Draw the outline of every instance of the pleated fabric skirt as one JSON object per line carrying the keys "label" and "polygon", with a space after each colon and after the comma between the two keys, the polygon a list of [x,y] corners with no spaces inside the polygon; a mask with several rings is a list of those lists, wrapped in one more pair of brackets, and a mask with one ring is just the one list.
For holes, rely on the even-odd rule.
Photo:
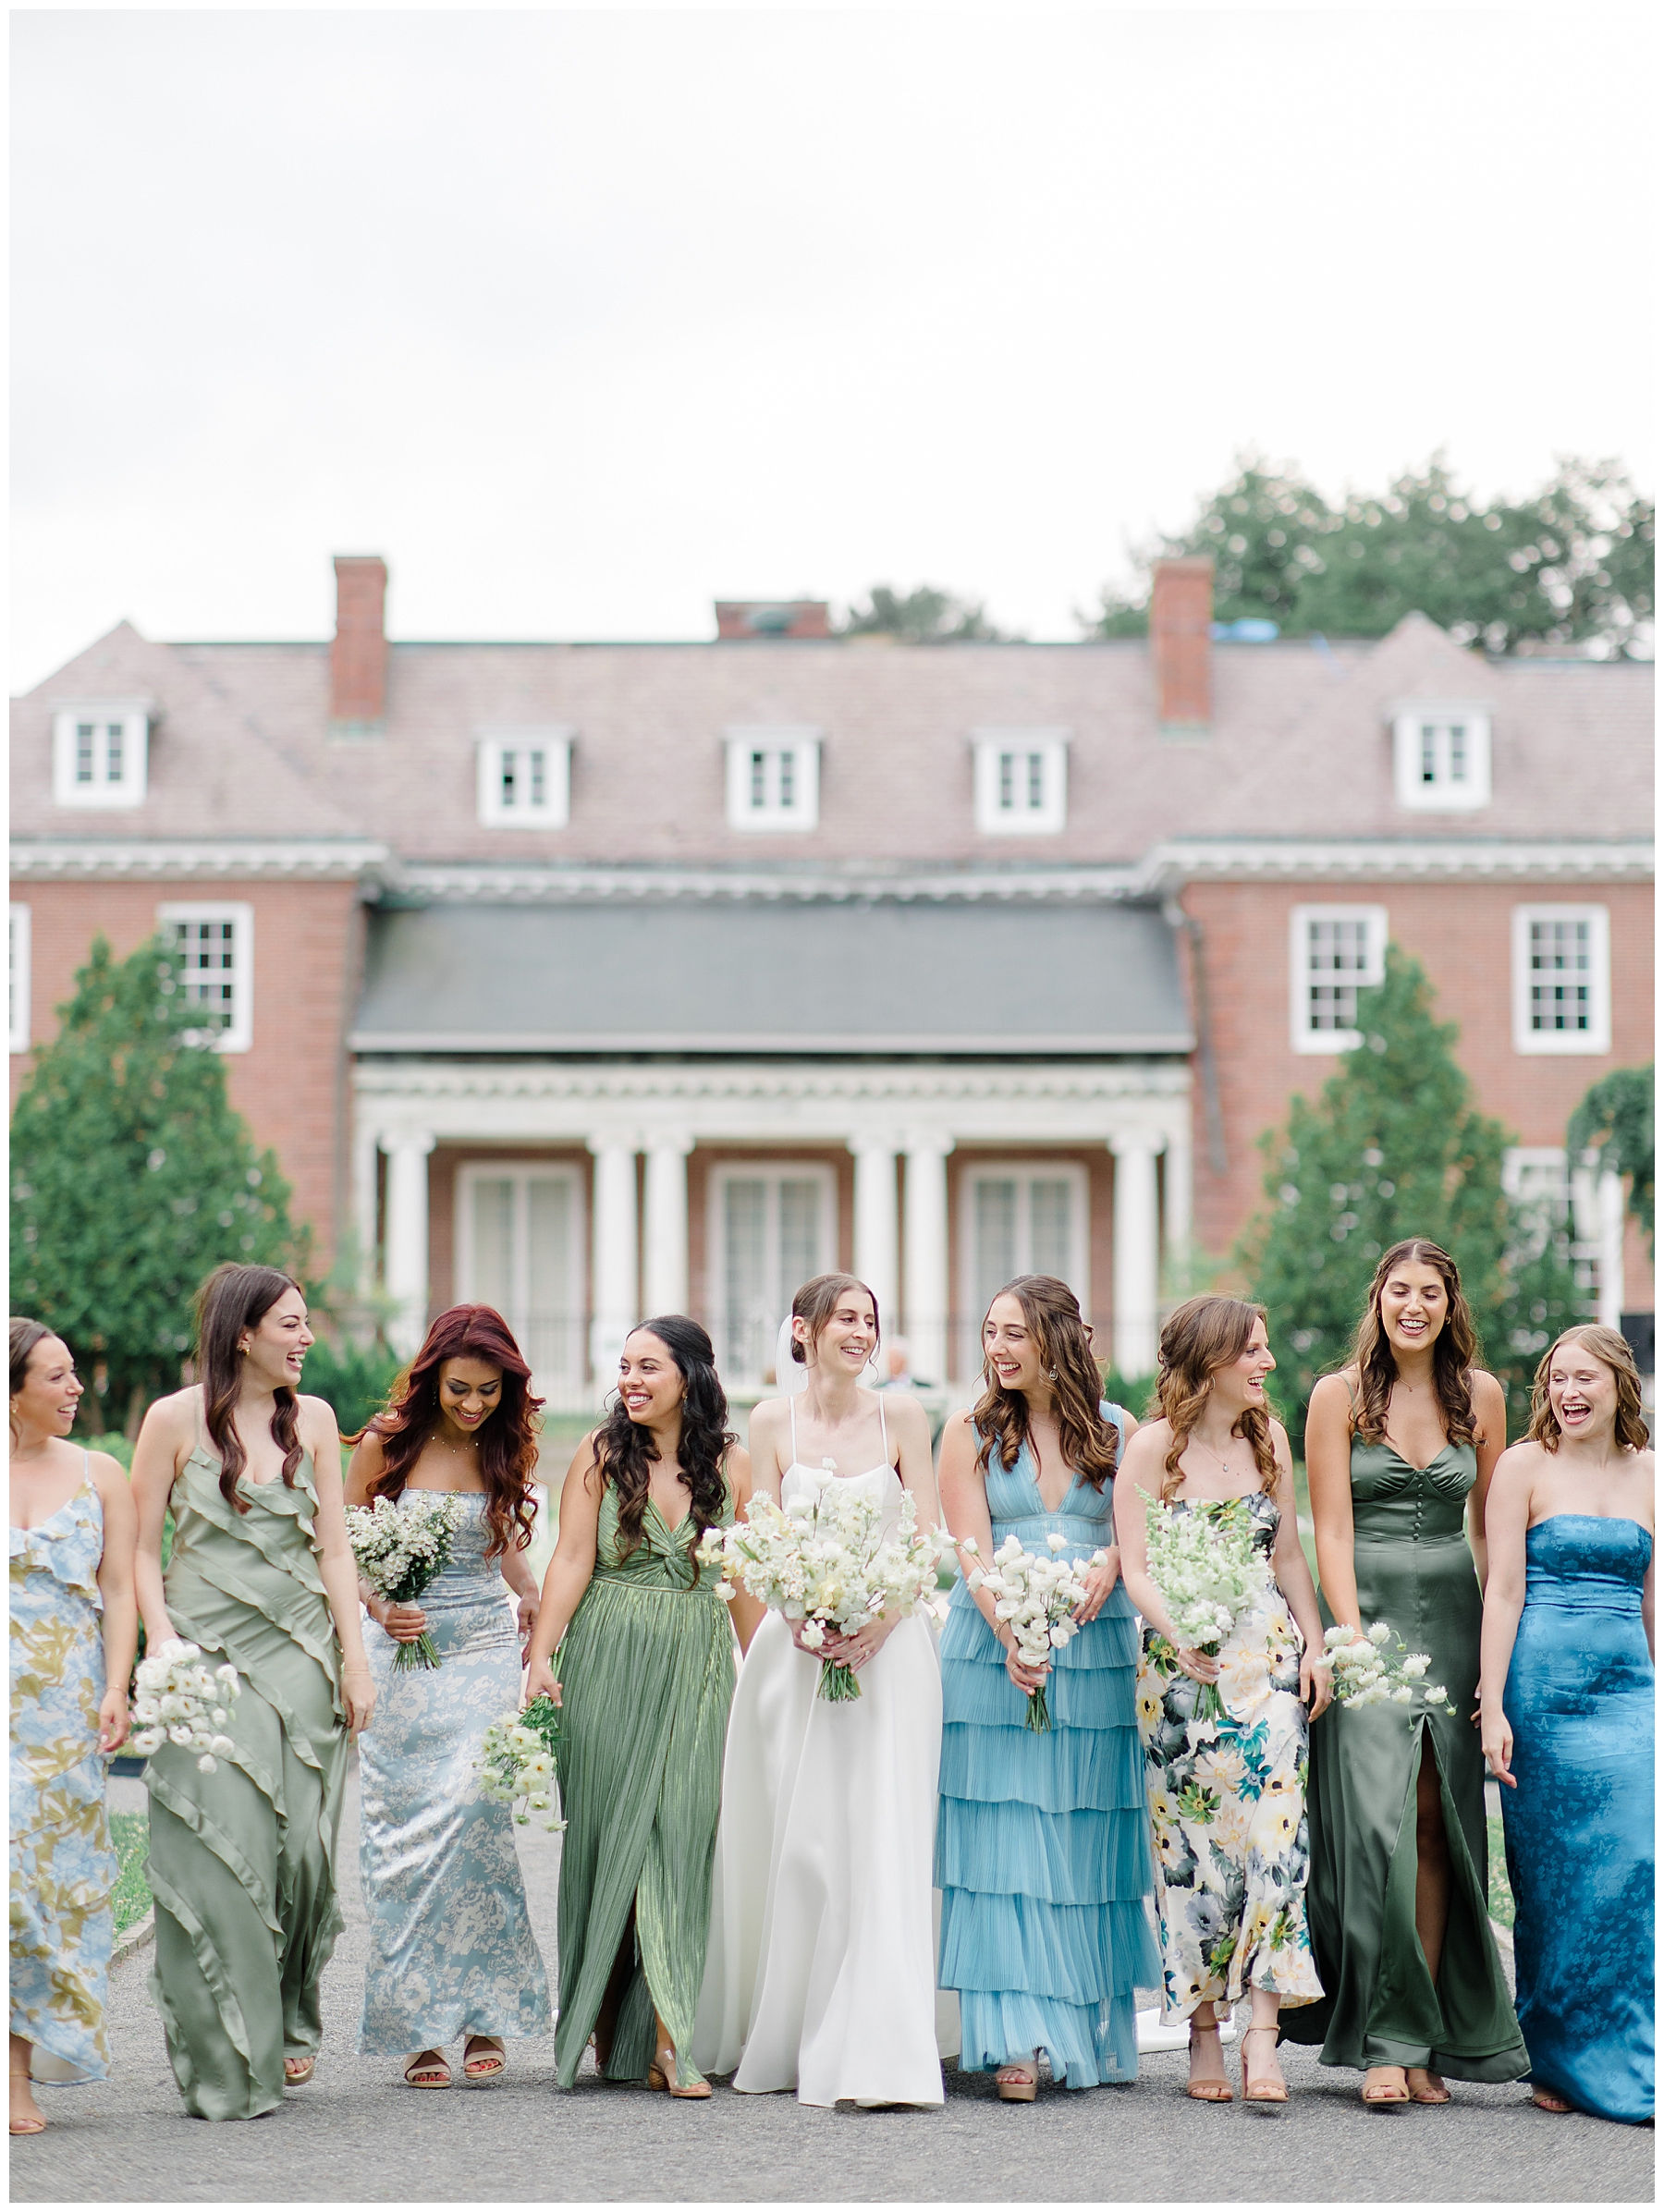
{"label": "pleated fabric skirt", "polygon": [[1055,2079],[1074,2089],[1136,2077],[1135,1987],[1156,1985],[1160,1970],[1144,1908],[1152,1876],[1134,1689],[1138,1647],[1135,1615],[1119,1586],[1102,1611],[1055,1656],[1046,1691],[1052,1728],[1042,1734],[1026,1729],[1027,1696],[1009,1681],[1003,1651],[962,1583],[956,1584],[940,1645],[944,1709],[936,1878],[942,1893],[939,1982],[960,1997],[962,2070],[992,2070],[1045,2050]]}
{"label": "pleated fabric skirt", "polygon": [[708,1588],[596,1570],[560,1649],[562,1730],[558,1765],[564,1818],[558,1903],[559,1998],[555,2047],[557,2082],[572,2086],[622,1946],[629,1940],[630,1973],[606,2069],[612,2080],[641,2079],[653,2060],[655,2009],[670,2035],[683,2084],[700,2080],[690,2054],[707,1938],[725,1734],[735,1679],[733,1633],[727,1607]]}

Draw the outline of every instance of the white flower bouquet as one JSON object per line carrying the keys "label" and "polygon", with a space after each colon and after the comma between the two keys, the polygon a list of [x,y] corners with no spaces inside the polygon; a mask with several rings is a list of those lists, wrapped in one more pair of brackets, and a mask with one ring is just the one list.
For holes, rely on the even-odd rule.
{"label": "white flower bouquet", "polygon": [[[348,1533],[360,1573],[377,1595],[393,1604],[414,1604],[443,1570],[464,1514],[460,1494],[406,1488],[398,1501],[378,1496],[371,1506],[347,1509]],[[397,1644],[393,1663],[395,1669],[436,1668],[442,1663],[431,1637],[425,1630],[414,1641]]]}
{"label": "white flower bouquet", "polygon": [[[1428,1685],[1424,1679],[1431,1664],[1427,1655],[1410,1652],[1386,1623],[1376,1622],[1362,1635],[1345,1624],[1332,1627],[1326,1632],[1324,1656],[1333,1668],[1335,1696],[1340,1703],[1358,1708],[1387,1701],[1408,1706],[1421,1697],[1428,1708],[1442,1705],[1447,1715],[1455,1713],[1444,1685]],[[1401,1658],[1387,1654],[1388,1642],[1393,1642]]]}
{"label": "white flower bouquet", "polygon": [[[1230,1509],[1218,1514],[1153,1505],[1146,1519],[1146,1565],[1169,1615],[1178,1644],[1214,1658],[1242,1611],[1269,1586],[1267,1560],[1254,1544],[1253,1520],[1245,1510]],[[1194,1711],[1196,1719],[1223,1717],[1225,1709],[1216,1685],[1201,1683]]]}
{"label": "white flower bouquet", "polygon": [[515,1807],[523,1801],[525,1810],[515,1810],[512,1816],[518,1825],[528,1825],[533,1814],[544,1816],[544,1826],[552,1832],[563,1831],[567,1824],[554,1809],[555,1754],[559,1735],[559,1711],[548,1694],[539,1696],[523,1711],[505,1715],[487,1728],[477,1765],[481,1794],[491,1802]]}
{"label": "white flower bouquet", "polygon": [[137,1665],[134,1680],[132,1750],[144,1756],[160,1750],[165,1741],[198,1753],[198,1770],[213,1774],[218,1759],[232,1754],[236,1746],[223,1731],[230,1718],[229,1708],[241,1692],[237,1668],[226,1662],[214,1668],[203,1663],[201,1647],[185,1640],[172,1639],[160,1644]]}
{"label": "white flower bouquet", "polygon": [[[888,1539],[881,1539],[879,1502],[842,1484],[829,1483],[812,1499],[797,1499],[786,1509],[764,1495],[752,1497],[747,1520],[726,1530],[707,1529],[700,1544],[700,1562],[720,1566],[719,1596],[731,1597],[736,1585],[790,1621],[807,1621],[801,1643],[813,1652],[824,1645],[828,1626],[846,1637],[889,1612],[907,1617],[922,1608],[935,1593],[936,1568],[953,1543],[944,1531],[919,1532],[912,1495],[904,1491],[899,1528]],[[827,1659],[823,1662],[817,1694],[835,1703],[863,1694],[853,1668]]]}
{"label": "white flower bouquet", "polygon": [[[994,1595],[996,1619],[1011,1627],[1020,1662],[1028,1668],[1049,1667],[1053,1653],[1067,1644],[1082,1625],[1073,1616],[1088,1595],[1080,1563],[1062,1558],[1068,1540],[1055,1532],[1048,1538],[1046,1555],[1029,1554],[1013,1534],[995,1551],[989,1567],[974,1564],[965,1577],[973,1594],[985,1588]],[[1052,1725],[1045,1682],[1029,1693],[1025,1728],[1037,1732],[1048,1732]],[[964,1538],[958,1547],[977,1560],[979,1552],[974,1538]],[[1083,1564],[1094,1567],[1107,1564],[1107,1553],[1100,1548]]]}

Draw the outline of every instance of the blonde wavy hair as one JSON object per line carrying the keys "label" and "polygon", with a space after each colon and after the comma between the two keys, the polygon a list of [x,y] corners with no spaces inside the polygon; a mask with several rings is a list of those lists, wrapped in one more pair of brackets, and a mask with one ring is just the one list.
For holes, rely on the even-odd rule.
{"label": "blonde wavy hair", "polygon": [[1550,1453],[1557,1452],[1563,1435],[1548,1398],[1548,1375],[1556,1351],[1568,1343],[1579,1344],[1612,1372],[1617,1388],[1616,1440],[1622,1448],[1640,1450],[1650,1445],[1650,1435],[1643,1412],[1641,1377],[1630,1347],[1621,1333],[1605,1326],[1581,1325],[1563,1331],[1544,1354],[1536,1372],[1526,1436]]}
{"label": "blonde wavy hair", "polygon": [[[1163,1504],[1171,1504],[1183,1482],[1179,1463],[1213,1388],[1215,1375],[1236,1362],[1249,1348],[1255,1324],[1268,1321],[1265,1308],[1220,1294],[1203,1294],[1186,1301],[1172,1312],[1161,1332],[1157,1351],[1156,1402],[1171,1431],[1160,1494]],[[1231,1433],[1249,1441],[1264,1495],[1273,1495],[1277,1486],[1278,1470],[1268,1413],[1262,1408],[1248,1408],[1237,1419]]]}

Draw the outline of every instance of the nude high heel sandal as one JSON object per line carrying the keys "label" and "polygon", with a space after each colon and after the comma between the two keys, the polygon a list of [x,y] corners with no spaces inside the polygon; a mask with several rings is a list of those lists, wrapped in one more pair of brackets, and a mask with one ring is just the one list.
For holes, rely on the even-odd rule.
{"label": "nude high heel sandal", "polygon": [[997,2096],[1001,2101],[1033,2102],[1036,2099],[1038,2082],[1038,2058],[1037,2053],[1032,2060],[1012,2062],[998,2071],[996,2084]]}
{"label": "nude high heel sandal", "polygon": [[[1186,2088],[1187,2096],[1197,2101],[1222,2103],[1233,2101],[1232,2090],[1221,2072],[1220,2076],[1189,2080]],[[1190,2047],[1193,2062],[1195,2054],[1197,2036],[1209,2035],[1219,2035],[1217,2020],[1205,2026],[1199,2025],[1193,2021],[1190,2030]],[[1221,2047],[1221,2069],[1223,2064]]]}
{"label": "nude high heel sandal", "polygon": [[677,2078],[677,2059],[674,2047],[667,2044],[659,2048],[646,2078],[651,2090],[667,2092],[672,2097],[692,2100],[709,2099],[712,2095],[710,2084],[703,2080],[685,2085],[679,2084]]}
{"label": "nude high heel sandal", "polygon": [[1244,2031],[1241,2040],[1243,2091],[1244,2101],[1284,2103],[1288,2101],[1288,2090],[1285,2081],[1269,2075],[1250,2079],[1248,2044],[1251,2036],[1271,2035],[1273,2038],[1273,2051],[1275,2056],[1277,2030],[1270,2027],[1251,2027]]}

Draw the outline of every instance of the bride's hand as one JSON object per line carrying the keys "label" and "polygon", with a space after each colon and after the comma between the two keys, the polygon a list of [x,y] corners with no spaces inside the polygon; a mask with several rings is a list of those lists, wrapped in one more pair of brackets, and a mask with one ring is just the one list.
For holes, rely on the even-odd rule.
{"label": "bride's hand", "polygon": [[839,1647],[835,1656],[838,1663],[858,1671],[875,1656],[897,1623],[891,1619],[881,1618],[850,1635],[838,1639]]}

